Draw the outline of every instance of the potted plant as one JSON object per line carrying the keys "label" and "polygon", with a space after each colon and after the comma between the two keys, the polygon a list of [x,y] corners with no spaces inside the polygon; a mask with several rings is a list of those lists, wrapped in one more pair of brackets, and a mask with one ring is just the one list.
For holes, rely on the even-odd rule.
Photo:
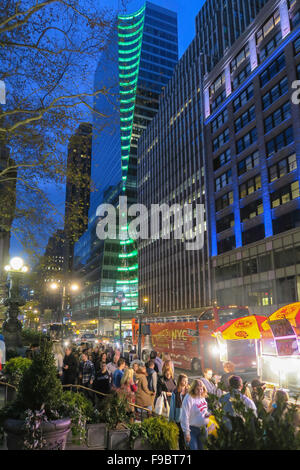
{"label": "potted plant", "polygon": [[63,401],[65,412],[71,419],[71,428],[68,434],[67,442],[69,443],[78,444],[82,443],[87,437],[87,423],[91,421],[94,413],[94,409],[91,401],[86,398],[82,393],[77,393],[70,391],[66,391],[63,395]]}
{"label": "potted plant", "polygon": [[62,386],[58,378],[52,352],[52,345],[50,341],[44,340],[41,343],[40,352],[35,355],[31,365],[24,373],[20,382],[16,399],[13,403],[1,410],[0,421],[7,435],[7,444],[8,450],[32,449],[42,448],[47,449],[64,449],[66,444],[67,435],[71,426],[71,421],[70,417],[66,417],[66,407],[63,397],[63,391]]}
{"label": "potted plant", "polygon": [[19,385],[21,379],[24,373],[30,366],[32,362],[31,360],[26,358],[20,357],[15,357],[7,361],[4,367],[3,371],[8,384],[12,386],[7,388],[7,401],[9,402],[13,401],[16,397],[16,391]]}
{"label": "potted plant", "polygon": [[100,405],[98,421],[107,425],[108,429],[108,450],[124,450],[129,448],[129,440],[130,432],[129,425],[134,418],[134,415],[130,408],[129,404],[126,397],[115,392],[108,397],[103,399]]}
{"label": "potted plant", "polygon": [[178,450],[178,441],[179,431],[177,426],[174,422],[170,422],[165,418],[160,416],[158,417],[153,417],[147,418],[141,423],[135,423],[130,426],[130,447],[134,450]]}

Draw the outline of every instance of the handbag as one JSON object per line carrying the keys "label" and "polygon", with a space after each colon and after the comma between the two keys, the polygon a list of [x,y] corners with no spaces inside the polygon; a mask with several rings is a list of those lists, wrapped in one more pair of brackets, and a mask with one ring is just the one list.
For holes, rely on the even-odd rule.
{"label": "handbag", "polygon": [[162,392],[160,396],[157,398],[155,406],[155,410],[154,410],[156,414],[163,416],[167,418],[169,417],[170,407],[168,402],[167,397],[165,392]]}

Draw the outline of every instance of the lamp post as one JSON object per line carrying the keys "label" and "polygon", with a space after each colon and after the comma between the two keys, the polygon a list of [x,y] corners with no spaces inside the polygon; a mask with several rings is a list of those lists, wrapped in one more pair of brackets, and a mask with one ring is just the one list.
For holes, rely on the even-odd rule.
{"label": "lamp post", "polygon": [[[79,289],[79,285],[75,282],[71,283],[63,283],[62,288],[62,298],[60,310],[60,321],[63,322],[64,311],[65,309],[65,304],[68,290],[69,292],[76,293]],[[61,285],[57,282],[52,282],[49,286],[52,292],[57,292]]]}
{"label": "lamp post", "polygon": [[143,303],[144,307],[140,309],[137,310],[139,322],[139,327],[138,346],[138,357],[141,361],[142,355],[142,318],[145,313],[147,313],[147,308],[149,300],[148,296],[143,298]]}
{"label": "lamp post", "polygon": [[120,340],[121,356],[123,356],[123,347],[122,328],[122,306],[125,301],[126,303],[126,300],[124,292],[121,292],[123,291],[117,293],[115,301],[119,302],[119,322],[120,336]]}
{"label": "lamp post", "polygon": [[23,275],[28,272],[28,267],[24,265],[23,259],[19,257],[13,257],[8,265],[4,268],[8,275],[9,285],[9,291],[7,299],[5,299],[4,303],[7,307],[7,316],[2,327],[7,349],[14,349],[22,346],[21,333],[22,325],[18,318],[20,312],[19,307],[25,305],[25,300],[20,295],[20,281]]}

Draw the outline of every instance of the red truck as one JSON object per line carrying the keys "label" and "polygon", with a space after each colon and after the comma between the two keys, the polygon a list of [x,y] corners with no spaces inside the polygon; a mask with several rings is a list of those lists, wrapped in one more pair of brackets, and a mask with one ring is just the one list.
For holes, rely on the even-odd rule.
{"label": "red truck", "polygon": [[[236,365],[236,370],[240,372],[255,369],[256,365],[255,356],[255,342],[247,341],[240,342],[234,341],[221,341],[212,336],[213,332],[220,326],[233,319],[250,315],[248,307],[232,306],[221,307],[213,306],[197,310],[192,313],[173,316],[155,317],[146,317],[142,319],[142,349],[143,357],[152,350],[170,355],[174,363],[175,367],[199,373],[206,367],[210,367],[215,371],[223,371],[222,362],[230,360]],[[133,344],[138,345],[139,325],[138,317],[132,319],[132,330]]]}

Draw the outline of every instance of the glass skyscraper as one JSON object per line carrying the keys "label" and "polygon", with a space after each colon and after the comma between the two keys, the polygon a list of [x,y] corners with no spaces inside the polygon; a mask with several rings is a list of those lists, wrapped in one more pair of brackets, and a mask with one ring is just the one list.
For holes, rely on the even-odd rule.
{"label": "glass skyscraper", "polygon": [[[137,250],[135,242],[129,239],[100,241],[96,236],[96,211],[99,204],[107,201],[117,207],[120,194],[126,196],[129,204],[137,201],[137,144],[140,136],[157,112],[160,93],[171,77],[178,58],[177,14],[147,1],[137,12],[127,15],[119,15],[109,37],[108,46],[103,53],[95,75],[95,91],[102,90],[95,98],[94,106],[96,115],[93,125],[92,168],[91,176],[94,186],[91,195],[88,230],[75,246],[75,268],[85,284],[85,288],[77,298],[74,308],[75,317],[100,318],[113,316],[112,305],[118,292],[123,290],[126,300],[123,306],[124,314],[131,314],[138,306],[138,273]],[[126,232],[127,227],[119,227]]]}

